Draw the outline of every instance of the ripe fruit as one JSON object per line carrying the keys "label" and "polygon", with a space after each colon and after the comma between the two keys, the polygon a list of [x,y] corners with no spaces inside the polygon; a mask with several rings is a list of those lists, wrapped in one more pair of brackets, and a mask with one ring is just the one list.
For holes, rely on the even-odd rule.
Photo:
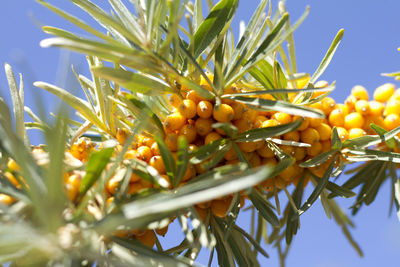
{"label": "ripe fruit", "polygon": [[385,83],[387,84],[384,84],[375,89],[374,94],[374,96],[373,94],[375,100],[381,102],[385,102],[394,94],[395,90],[395,85],[390,83]]}
{"label": "ripe fruit", "polygon": [[202,118],[206,119],[211,117],[213,113],[213,105],[208,101],[200,101],[197,105],[196,109],[197,115],[201,118]]}
{"label": "ripe fruit", "polygon": [[352,95],[358,100],[366,100],[366,102],[369,98],[368,92],[365,87],[364,87],[360,85],[357,85],[353,87],[351,91],[351,95]]}
{"label": "ripe fruit", "polygon": [[307,129],[301,132],[300,139],[302,142],[307,143],[312,145],[320,140],[320,136],[317,130],[313,128],[307,128]]}
{"label": "ripe fruit", "polygon": [[361,114],[357,112],[353,112],[345,116],[344,123],[344,128],[348,129],[355,128],[361,128],[364,124],[364,119]]}
{"label": "ripe fruit", "polygon": [[234,112],[231,106],[230,106],[226,104],[221,104],[218,109],[214,107],[213,113],[213,117],[216,121],[221,122],[228,122],[232,120],[234,116]]}
{"label": "ripe fruit", "polygon": [[196,116],[196,103],[193,101],[189,99],[185,99],[182,103],[178,105],[177,109],[180,114],[186,118],[189,119],[194,118],[192,117]]}
{"label": "ripe fruit", "polygon": [[200,136],[204,136],[211,132],[213,128],[212,127],[213,122],[212,119],[208,119],[198,118],[195,123],[195,128],[197,132]]}
{"label": "ripe fruit", "polygon": [[186,122],[186,118],[180,113],[178,111],[167,116],[165,120],[164,124],[167,130],[173,131],[178,130],[183,127],[183,126]]}

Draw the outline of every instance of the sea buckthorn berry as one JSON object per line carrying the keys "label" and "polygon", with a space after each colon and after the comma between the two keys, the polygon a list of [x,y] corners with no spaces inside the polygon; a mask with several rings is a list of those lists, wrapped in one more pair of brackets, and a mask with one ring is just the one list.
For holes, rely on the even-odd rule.
{"label": "sea buckthorn berry", "polygon": [[325,152],[330,151],[332,146],[331,144],[331,140],[327,140],[325,141],[321,141],[322,148],[321,153]]}
{"label": "sea buckthorn berry", "polygon": [[279,112],[275,113],[272,117],[272,119],[275,119],[278,123],[279,124],[287,124],[292,122],[292,116],[289,114],[281,112]]}
{"label": "sea buckthorn berry", "polygon": [[300,89],[304,88],[308,83],[310,79],[309,75],[305,76],[301,78],[296,80],[296,87]]}
{"label": "sea buckthorn berry", "polygon": [[186,124],[180,129],[179,134],[179,135],[184,136],[188,143],[192,143],[196,138],[197,134],[197,132],[194,125],[192,124]]}
{"label": "sea buckthorn berry", "polygon": [[222,138],[222,136],[215,132],[210,132],[210,133],[206,135],[205,140],[205,142],[203,143],[208,144],[212,142]]}
{"label": "sea buckthorn berry", "polygon": [[333,109],[334,109],[336,104],[334,99],[330,97],[326,97],[321,100],[322,110],[327,116]]}
{"label": "sea buckthorn berry", "polygon": [[195,151],[198,147],[195,145],[194,144],[190,144],[188,147],[188,151],[191,152]]}
{"label": "sea buckthorn berry", "polygon": [[262,146],[261,148],[257,149],[257,152],[261,157],[266,158],[270,158],[274,157],[274,152],[266,145]]}
{"label": "sea buckthorn berry", "polygon": [[107,181],[106,186],[106,188],[108,192],[109,193],[113,195],[115,194],[117,188],[118,188],[120,180],[114,177],[112,177]]}
{"label": "sea buckthorn berry", "polygon": [[377,101],[381,102],[385,102],[394,94],[395,90],[395,85],[390,83],[385,83],[387,84],[384,84],[375,89],[374,94],[374,99]]}
{"label": "sea buckthorn berry", "polygon": [[384,115],[395,114],[400,114],[400,100],[392,99],[386,103],[385,111],[384,109]]}
{"label": "sea buckthorn berry", "polygon": [[308,128],[309,124],[310,123],[309,118],[306,118],[298,116],[293,116],[293,120],[291,121],[295,122],[297,120],[302,120],[302,121],[301,125],[297,128],[298,131],[302,131]]}
{"label": "sea buckthorn berry", "polygon": [[11,205],[15,200],[14,198],[8,195],[0,193],[0,204],[5,205]]}
{"label": "sea buckthorn berry", "polygon": [[239,160],[237,159],[233,159],[235,160],[227,160],[225,163],[225,165],[235,165],[239,163]]}
{"label": "sea buckthorn berry", "polygon": [[137,236],[137,239],[142,243],[148,247],[152,248],[154,245],[156,241],[156,236],[153,230],[147,230],[143,235]]}
{"label": "sea buckthorn berry", "polygon": [[16,162],[16,161],[10,158],[7,163],[7,167],[11,170],[14,171],[20,171],[20,167],[19,166]]}
{"label": "sea buckthorn berry", "polygon": [[178,135],[174,133],[170,133],[165,136],[165,140],[164,140],[166,145],[172,152],[176,152],[178,147],[177,143]]}
{"label": "sea buckthorn berry", "polygon": [[176,94],[171,94],[168,99],[170,104],[174,107],[177,108],[181,103],[182,105],[183,99],[181,97]]}
{"label": "sea buckthorn berry", "polygon": [[142,178],[139,182],[142,186],[144,188],[149,188],[153,187],[153,183],[150,181],[143,179]]}
{"label": "sea buckthorn berry", "polygon": [[224,159],[228,161],[234,160],[238,158],[237,154],[236,153],[236,152],[233,147],[229,149],[224,155]]}
{"label": "sea buckthorn berry", "polygon": [[297,169],[293,166],[295,165],[290,165],[284,170],[280,173],[279,174],[278,176],[285,181],[288,182],[292,180],[293,180],[294,176],[298,175],[297,174]]}
{"label": "sea buckthorn berry", "polygon": [[383,109],[384,111],[385,107],[381,102],[375,101],[370,101],[369,104],[370,115],[375,116],[381,116],[383,113]]}
{"label": "sea buckthorn berry", "polygon": [[201,220],[204,221],[207,216],[207,209],[200,208],[198,205],[195,205],[195,208],[198,215]]}
{"label": "sea buckthorn berry", "polygon": [[264,121],[261,126],[261,128],[270,127],[277,126],[279,125],[278,121],[277,121],[274,119],[271,119]]}
{"label": "sea buckthorn berry", "polygon": [[366,102],[369,98],[368,92],[365,87],[364,87],[360,85],[357,85],[353,87],[351,91],[351,94],[356,97],[357,100],[366,100]]}
{"label": "sea buckthorn berry", "polygon": [[138,142],[139,147],[140,146],[144,145],[145,146],[151,147],[154,142],[155,144],[155,140],[151,137],[143,135],[141,135],[140,142]]}
{"label": "sea buckthorn berry", "polygon": [[195,166],[194,166],[191,164],[189,164],[187,169],[182,179],[182,181],[186,181],[190,179],[196,175],[196,170]]}
{"label": "sea buckthorn berry", "polygon": [[10,172],[5,172],[4,175],[7,179],[8,180],[16,187],[19,188],[22,186],[20,184],[14,175]]}
{"label": "sea buckthorn berry", "polygon": [[184,116],[185,118],[190,119],[196,116],[196,103],[193,101],[189,99],[185,99],[177,108],[178,112]]}
{"label": "sea buckthorn berry", "polygon": [[257,147],[255,143],[256,142],[239,142],[237,143],[240,148],[243,152],[251,152],[255,151]]}
{"label": "sea buckthorn berry", "polygon": [[231,202],[232,199],[230,198],[226,199],[216,199],[212,201],[211,206],[211,210],[214,215],[218,217],[223,218],[225,217],[228,210],[230,206]]}
{"label": "sea buckthorn berry", "polygon": [[320,140],[320,136],[317,130],[313,128],[307,128],[307,129],[301,132],[300,135],[300,140],[305,143],[311,144],[312,145]]}
{"label": "sea buckthorn berry", "polygon": [[360,113],[356,112],[353,112],[345,116],[344,127],[344,128],[348,129],[355,128],[361,128],[364,124],[364,119],[362,115]]}
{"label": "sea buckthorn berry", "polygon": [[164,237],[168,231],[168,225],[162,228],[159,228],[155,229],[155,231],[157,234],[158,235],[162,236]]}
{"label": "sea buckthorn berry", "polygon": [[204,100],[205,101],[200,101],[197,105],[196,109],[197,115],[201,118],[202,118],[206,119],[211,117],[213,113],[213,106],[211,102]]}
{"label": "sea buckthorn berry", "polygon": [[341,127],[337,127],[337,129],[338,135],[342,142],[343,141],[344,141],[348,139],[349,137],[348,131],[345,128]]}
{"label": "sea buckthorn berry", "polygon": [[252,129],[252,125],[250,121],[246,118],[240,118],[240,119],[233,121],[233,125],[238,128],[238,133],[241,133],[249,130]]}
{"label": "sea buckthorn berry", "polygon": [[309,107],[315,109],[322,110],[322,103],[320,102],[315,102],[317,103],[310,104]]}
{"label": "sea buckthorn berry", "polygon": [[360,100],[355,103],[355,108],[356,112],[360,113],[362,115],[366,115],[370,113],[370,109],[369,102],[365,100]]}
{"label": "sea buckthorn berry", "polygon": [[347,105],[343,104],[336,104],[335,109],[339,109],[344,115],[347,115],[349,112],[349,107]]}
{"label": "sea buckthorn berry", "polygon": [[254,123],[256,118],[259,113],[259,112],[253,109],[249,108],[247,108],[243,113],[242,117],[247,119],[252,123]]}
{"label": "sea buckthorn berry", "polygon": [[261,166],[261,159],[259,155],[257,154],[255,154],[249,161],[249,162],[252,167],[256,167]]}
{"label": "sea buckthorn berry", "polygon": [[278,177],[275,178],[275,187],[281,190],[285,188],[287,186],[287,182],[278,176]]}
{"label": "sea buckthorn berry", "polygon": [[204,136],[211,132],[213,128],[212,127],[213,121],[212,119],[208,119],[198,118],[195,123],[195,128],[197,132],[200,136]]}
{"label": "sea buckthorn berry", "polygon": [[152,144],[151,149],[153,155],[156,156],[156,155],[160,155],[159,147],[158,146],[157,142],[156,142]]}
{"label": "sea buckthorn berry", "polygon": [[243,114],[245,111],[245,105],[241,103],[237,102],[233,102],[235,103],[232,103],[231,107],[233,108],[234,112],[233,120],[236,120],[242,118]]}
{"label": "sea buckthorn berry", "polygon": [[190,90],[186,95],[186,99],[192,100],[197,106],[197,102],[198,103],[203,100],[206,100],[195,91],[194,90]]}
{"label": "sea buckthorn berry", "polygon": [[141,160],[148,162],[153,155],[151,149],[147,146],[140,146],[136,151],[136,157]]}
{"label": "sea buckthorn berry", "polygon": [[213,117],[216,121],[221,122],[228,122],[232,120],[234,116],[234,112],[231,106],[230,106],[226,104],[221,104],[219,107],[219,109],[215,108],[214,107],[213,113]]}
{"label": "sea buckthorn berry", "polygon": [[124,156],[124,159],[132,159],[136,158],[136,150],[132,149],[131,149],[127,151]]}
{"label": "sea buckthorn berry", "polygon": [[329,83],[328,82],[324,80],[319,80],[321,81],[317,81],[314,86],[316,88],[324,88],[329,86]]}
{"label": "sea buckthorn berry", "polygon": [[[209,91],[212,91],[212,88],[208,81],[205,79],[203,75],[201,75],[200,80],[200,85],[204,88]],[[208,79],[209,79],[211,83],[213,83],[214,77],[214,75],[210,73],[207,73],[206,75]]]}
{"label": "sea buckthorn berry", "polygon": [[167,116],[165,120],[164,124],[167,130],[173,131],[178,130],[184,126],[186,122],[186,118],[181,114],[178,111]]}
{"label": "sea buckthorn berry", "polygon": [[330,140],[331,136],[332,130],[330,126],[324,123],[321,123],[320,125],[315,128],[318,132],[320,136],[320,139],[321,141]]}
{"label": "sea buckthorn berry", "polygon": [[165,167],[164,162],[161,156],[153,156],[150,160],[148,164],[157,170],[159,174],[164,174],[166,172],[166,168]]}
{"label": "sea buckthorn berry", "polygon": [[318,155],[319,155],[322,150],[322,144],[319,142],[314,143],[311,147],[307,147],[306,149],[307,151],[307,155],[314,157]]}
{"label": "sea buckthorn berry", "polygon": [[310,125],[309,125],[310,127],[315,128],[319,125],[324,122],[324,119],[320,118],[312,118],[308,119],[310,120]]}
{"label": "sea buckthorn berry", "polygon": [[260,126],[261,126],[263,122],[267,120],[267,117],[262,115],[258,115],[255,120],[253,125],[254,125],[255,128],[260,128]]}
{"label": "sea buckthorn berry", "polygon": [[142,178],[138,175],[136,173],[132,172],[130,179],[130,183],[134,183],[140,181]]}
{"label": "sea buckthorn berry", "polygon": [[140,182],[132,182],[134,183],[130,183],[128,187],[128,194],[132,195],[137,193],[143,189],[144,189],[144,188]]}
{"label": "sea buckthorn berry", "polygon": [[294,147],[293,153],[293,157],[297,160],[295,161],[300,161],[304,159],[306,155],[306,149],[303,147]]}
{"label": "sea buckthorn berry", "polygon": [[339,109],[334,109],[330,114],[328,119],[329,123],[332,127],[335,126],[340,127],[344,126],[345,117],[346,115]]}
{"label": "sea buckthorn berry", "polygon": [[354,109],[356,101],[357,103],[357,98],[355,96],[351,95],[347,97],[345,101],[345,104],[348,108],[350,113],[351,112],[354,110]]}
{"label": "sea buckthorn berry", "polygon": [[351,139],[359,137],[366,135],[366,133],[363,129],[359,128],[352,128],[351,130],[350,128],[349,135],[349,139]]}
{"label": "sea buckthorn berry", "polygon": [[389,114],[389,115],[385,117],[384,122],[385,129],[390,130],[392,130],[399,126],[400,126],[400,116],[397,114]]}
{"label": "sea buckthorn berry", "polygon": [[117,132],[116,133],[116,138],[118,142],[122,145],[125,143],[127,137],[130,133],[128,129],[124,128],[118,128]]}
{"label": "sea buckthorn berry", "polygon": [[291,131],[293,132],[289,132],[283,135],[283,139],[285,140],[298,142],[300,139],[300,133],[297,131]]}
{"label": "sea buckthorn berry", "polygon": [[261,184],[261,185],[264,189],[264,190],[269,192],[273,192],[274,188],[275,180],[275,178],[270,178],[266,180],[264,180]]}
{"label": "sea buckthorn berry", "polygon": [[282,151],[291,156],[295,155],[294,154],[294,147],[292,146],[285,145],[281,145],[280,148]]}

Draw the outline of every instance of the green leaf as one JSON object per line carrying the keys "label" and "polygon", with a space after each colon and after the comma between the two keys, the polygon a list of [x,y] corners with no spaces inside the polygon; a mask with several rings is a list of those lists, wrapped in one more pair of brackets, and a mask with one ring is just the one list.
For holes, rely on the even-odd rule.
{"label": "green leaf", "polygon": [[230,137],[232,137],[236,135],[238,131],[237,127],[230,123],[214,123],[212,126],[213,129],[219,129],[223,131],[224,131],[224,133]]}
{"label": "green leaf", "polygon": [[342,147],[342,142],[340,138],[339,137],[338,132],[336,126],[334,126],[332,130],[331,143],[332,150],[336,150],[337,151],[341,149]]}
{"label": "green leaf", "polygon": [[320,154],[317,156],[306,161],[301,163],[299,166],[303,168],[305,168],[314,167],[320,165],[330,159],[336,152],[337,151],[331,150]]}
{"label": "green leaf", "polygon": [[279,220],[270,206],[269,202],[256,190],[255,189],[251,189],[250,193],[248,193],[248,195],[254,206],[260,213],[263,217],[263,218],[269,222],[272,226],[277,227],[279,226]]}
{"label": "green leaf", "polygon": [[385,161],[397,163],[400,163],[400,153],[391,152],[387,151],[383,151],[368,149],[362,150],[364,149],[349,149],[348,152],[355,155],[356,156],[349,156],[345,157],[349,160],[354,161],[368,161],[372,160]]}
{"label": "green leaf", "polygon": [[170,180],[171,184],[177,184],[175,180],[176,169],[176,165],[175,160],[172,153],[166,145],[163,139],[155,135],[154,138],[158,145],[159,150],[165,166],[167,174]]}
{"label": "green leaf", "polygon": [[133,92],[148,95],[158,95],[174,91],[166,84],[161,82],[161,80],[157,80],[149,77],[142,74],[132,72],[121,69],[117,69],[106,67],[92,67],[91,70],[94,74],[117,83],[121,86]]}
{"label": "green leaf", "polygon": [[327,189],[332,192],[333,195],[337,196],[341,196],[347,198],[356,196],[356,193],[355,193],[349,189],[345,188],[347,187],[340,186],[335,183],[328,181],[326,188]]}
{"label": "green leaf", "polygon": [[220,147],[219,150],[216,151],[208,161],[202,164],[202,169],[208,170],[209,169],[214,167],[223,160],[224,156],[229,149],[231,149],[232,145],[232,142],[229,142],[223,146]]}
{"label": "green leaf", "polygon": [[330,164],[326,171],[325,172],[322,178],[319,179],[318,183],[309,197],[301,207],[299,210],[299,215],[303,214],[306,210],[308,210],[311,206],[316,200],[328,183],[329,179],[334,167],[336,161],[336,157]]}
{"label": "green leaf", "polygon": [[81,182],[81,187],[80,185],[79,192],[80,196],[83,196],[93,185],[100,177],[101,174],[107,165],[114,151],[113,147],[105,148],[99,151],[92,152],[89,158],[86,169],[86,173]]}
{"label": "green leaf", "polygon": [[222,0],[214,6],[205,20],[201,23],[193,37],[193,41],[192,45],[194,49],[194,57],[196,58],[200,56],[203,52],[211,43],[221,32],[226,26],[230,24],[230,21],[234,14],[238,4],[238,0]]}
{"label": "green leaf", "polygon": [[[286,229],[285,234],[286,244],[290,244],[294,235],[296,235],[299,228],[299,216],[296,210],[290,204],[289,208],[288,217],[286,225]],[[305,179],[305,177],[304,173],[303,173],[292,195],[292,198],[297,209],[300,207],[303,194],[304,190],[303,188]]]}
{"label": "green leaf", "polygon": [[254,247],[257,251],[261,253],[264,257],[269,258],[269,256],[268,254],[255,239],[244,230],[235,224],[232,229],[236,231],[245,237]]}
{"label": "green leaf", "polygon": [[267,99],[259,98],[254,98],[239,96],[222,96],[225,98],[232,99],[236,101],[259,109],[266,110],[272,110],[286,113],[305,117],[318,118],[324,118],[325,116],[321,111],[314,109],[298,105],[283,101],[277,100],[276,101]]}
{"label": "green leaf", "polygon": [[318,79],[323,73],[329,64],[344,34],[344,30],[342,28],[337,34],[334,39],[331,45],[323,59],[315,72],[310,79],[309,83],[315,83]]}
{"label": "green leaf", "polygon": [[227,144],[227,140],[222,138],[221,138],[198,148],[194,151],[190,153],[190,158],[191,156],[190,162],[193,164],[198,164],[206,160],[216,153],[219,150]]}
{"label": "green leaf", "polygon": [[176,166],[176,170],[174,182],[173,187],[175,187],[179,185],[183,178],[187,170],[189,162],[188,145],[186,138],[183,136],[179,136],[178,141],[178,153],[177,151],[178,156],[178,160]]}
{"label": "green leaf", "polygon": [[277,136],[290,132],[296,129],[300,126],[302,122],[299,120],[297,120],[291,123],[281,125],[262,128],[253,129],[243,132],[232,139],[236,142],[251,142],[263,140],[270,137]]}
{"label": "green leaf", "polygon": [[393,201],[396,207],[397,211],[397,215],[399,222],[400,220],[400,180],[397,175],[396,170],[394,165],[392,165],[391,168],[392,183],[393,197]]}
{"label": "green leaf", "polygon": [[47,91],[52,93],[58,97],[65,102],[84,116],[88,120],[105,132],[108,132],[107,128],[100,120],[93,110],[91,110],[91,107],[88,102],[85,101],[71,94],[67,91],[59,87],[43,82],[34,82],[34,86],[41,88]]}
{"label": "green leaf", "polygon": [[[394,149],[396,147],[396,143],[394,139],[394,138],[387,139],[385,138],[385,134],[387,134],[387,131],[381,127],[375,124],[371,124],[370,127],[379,135],[381,139],[385,140],[386,144],[389,148]],[[399,128],[394,130],[399,130],[400,133],[400,127],[396,127]]]}

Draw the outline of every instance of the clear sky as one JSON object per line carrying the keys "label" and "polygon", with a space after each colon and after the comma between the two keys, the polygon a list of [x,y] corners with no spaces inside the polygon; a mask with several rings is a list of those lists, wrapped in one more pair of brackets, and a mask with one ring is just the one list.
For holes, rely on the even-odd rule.
{"label": "clear sky", "polygon": [[[287,7],[290,12],[292,22],[299,17],[308,4],[311,8],[310,15],[303,24],[295,33],[298,68],[300,72],[314,72],[338,30],[344,27],[345,33],[341,45],[326,72],[321,78],[330,81],[336,81],[337,89],[331,94],[339,102],[343,102],[353,86],[357,84],[363,85],[371,92],[379,85],[386,82],[393,82],[392,78],[382,77],[380,73],[400,70],[400,52],[396,51],[400,44],[400,22],[398,18],[400,7],[400,0],[351,0],[322,1],[288,0]],[[361,260],[343,237],[339,228],[325,217],[319,202],[301,217],[301,228],[295,239],[287,261],[287,266],[306,267],[361,266],[365,267],[374,266],[398,266],[398,257],[400,249],[400,225],[395,215],[388,217],[390,193],[389,184],[385,183],[376,200],[370,207],[364,207],[354,219],[357,228],[352,231],[354,237],[360,244],[365,254]],[[0,4],[2,15],[0,19],[0,63],[9,62],[17,72],[22,72],[26,82],[26,105],[34,108],[32,97],[40,92],[31,85],[33,81],[40,80],[66,87],[73,91],[78,90],[75,83],[61,74],[72,63],[80,72],[87,73],[83,56],[53,48],[49,49],[40,48],[39,41],[47,37],[40,29],[40,24],[63,27],[78,32],[78,30],[32,0],[3,0]],[[258,0],[241,0],[238,12],[232,27],[237,31],[239,20],[247,21],[258,3]],[[271,256],[269,260],[262,259],[262,266],[278,266],[276,253],[269,247],[265,247]],[[9,100],[8,89],[4,73],[0,70],[0,95]],[[83,14],[64,1],[49,1],[78,14]],[[54,99],[45,94],[46,109],[54,111]],[[354,200],[348,199],[339,202],[345,210],[350,207]],[[240,222],[245,226],[248,216],[241,216]],[[207,258],[201,257],[200,261],[206,264]],[[66,60],[69,64],[60,64]]]}

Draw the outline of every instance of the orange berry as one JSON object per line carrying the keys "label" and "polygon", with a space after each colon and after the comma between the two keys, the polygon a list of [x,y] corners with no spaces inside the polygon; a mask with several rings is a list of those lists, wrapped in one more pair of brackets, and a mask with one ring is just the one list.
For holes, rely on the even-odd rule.
{"label": "orange berry", "polygon": [[230,148],[224,155],[224,159],[227,161],[229,161],[237,159],[238,157],[235,150],[233,149],[235,148]]}
{"label": "orange berry", "polygon": [[130,133],[128,129],[124,128],[118,128],[117,132],[116,133],[116,138],[118,142],[122,145],[125,143],[127,137]]}
{"label": "orange berry", "polygon": [[167,116],[164,123],[165,126],[167,130],[173,131],[178,130],[183,127],[186,122],[186,118],[181,114],[178,111]]}
{"label": "orange berry", "polygon": [[266,145],[264,145],[264,146],[258,149],[257,148],[257,152],[261,157],[266,158],[270,158],[274,157],[274,152]]}
{"label": "orange berry", "polygon": [[210,132],[210,133],[206,135],[205,140],[205,142],[203,143],[207,144],[222,138],[222,136],[215,132]]}
{"label": "orange berry", "polygon": [[283,139],[285,140],[294,141],[298,142],[300,139],[300,133],[297,131],[291,131],[293,132],[289,132],[283,135]]}
{"label": "orange berry", "polygon": [[366,133],[363,129],[359,128],[352,128],[351,130],[350,128],[349,135],[349,139],[351,139],[359,137],[366,135]]}
{"label": "orange berry", "polygon": [[369,104],[370,114],[373,116],[381,116],[385,107],[381,102],[375,101],[370,101]]}
{"label": "orange berry", "polygon": [[216,108],[214,108],[213,113],[213,117],[216,121],[221,122],[228,122],[232,120],[234,116],[234,112],[231,106],[230,106],[226,104],[221,104],[218,109]]}
{"label": "orange berry", "polygon": [[15,200],[14,198],[8,195],[0,193],[0,204],[5,205],[11,205]]}
{"label": "orange berry", "polygon": [[137,239],[141,242],[148,247],[152,248],[154,245],[156,241],[156,237],[154,231],[152,230],[147,230],[143,235],[137,236]]}
{"label": "orange berry", "polygon": [[293,165],[290,165],[278,175],[280,178],[287,182],[291,181],[297,175],[299,170]]}
{"label": "orange berry", "polygon": [[181,104],[182,104],[183,101],[181,97],[176,94],[171,94],[168,99],[170,104],[174,107],[176,108]]}
{"label": "orange berry", "polygon": [[319,155],[322,150],[322,146],[321,142],[318,142],[314,143],[311,147],[307,147],[306,149],[307,151],[307,155],[314,157],[318,155]]}
{"label": "orange berry", "polygon": [[320,125],[320,124],[324,122],[324,119],[320,118],[311,118],[309,119],[310,121],[310,127],[315,128]]}
{"label": "orange berry", "polygon": [[148,164],[157,170],[159,174],[163,174],[166,173],[166,169],[164,163],[164,162],[161,156],[153,156],[150,160]]}
{"label": "orange berry", "polygon": [[325,140],[327,141],[323,141],[321,142],[322,148],[321,153],[326,152],[331,150],[331,140]]}
{"label": "orange berry", "polygon": [[313,128],[307,128],[307,129],[301,132],[300,135],[300,140],[305,143],[311,144],[312,145],[320,140],[320,136],[317,130]]}
{"label": "orange berry", "polygon": [[190,90],[186,95],[186,99],[192,100],[196,105],[198,105],[196,104],[200,102],[200,101],[205,100],[203,97],[198,94],[197,93],[196,91],[192,90]]}
{"label": "orange berry", "polygon": [[249,161],[250,165],[253,167],[257,167],[261,165],[261,158],[257,155],[259,154],[255,154]]}
{"label": "orange berry", "polygon": [[260,126],[261,126],[263,122],[267,120],[267,117],[262,115],[258,115],[255,120],[253,125],[254,125],[255,128],[260,128]]}
{"label": "orange berry", "polygon": [[294,147],[292,146],[285,145],[281,145],[280,148],[282,151],[291,156],[295,155],[294,154]]}
{"label": "orange berry", "polygon": [[390,130],[392,130],[399,126],[400,126],[400,116],[397,114],[389,114],[389,115],[385,117],[384,122],[385,129]]}
{"label": "orange berry", "polygon": [[357,85],[352,88],[351,93],[357,100],[366,100],[366,102],[369,98],[368,92],[365,87],[364,87],[360,85]]}
{"label": "orange berry", "polygon": [[214,215],[221,218],[224,218],[230,206],[231,202],[232,199],[230,198],[228,199],[216,199],[212,201],[211,206],[211,210]]}
{"label": "orange berry", "polygon": [[20,188],[21,186],[20,184],[14,175],[10,172],[5,172],[4,175],[15,187]]}
{"label": "orange berry", "polygon": [[20,171],[20,167],[19,166],[16,162],[16,161],[10,158],[7,163],[7,167],[12,171]]}
{"label": "orange berry", "polygon": [[233,102],[231,106],[234,111],[233,121],[234,120],[236,120],[242,118],[243,114],[245,110],[245,105],[241,103],[237,102]]}
{"label": "orange berry", "polygon": [[189,99],[185,99],[177,108],[178,112],[186,118],[189,119],[194,117],[195,115],[196,117],[196,103],[193,101]]}
{"label": "orange berry", "polygon": [[151,147],[152,154],[155,156],[158,155],[160,155],[160,153],[157,142],[156,142],[152,144]]}
{"label": "orange berry", "polygon": [[207,215],[207,209],[200,208],[198,205],[195,205],[195,207],[196,211],[199,216],[199,218],[203,221],[204,221]]}
{"label": "orange berry", "polygon": [[370,109],[369,102],[365,100],[360,100],[355,103],[355,108],[356,112],[360,113],[362,115],[366,115],[370,113]]}
{"label": "orange berry", "polygon": [[140,182],[132,182],[134,183],[130,183],[128,189],[128,194],[132,195],[137,193],[141,191],[141,190],[145,188],[143,186]]}
{"label": "orange berry", "polygon": [[190,179],[196,175],[196,170],[195,166],[194,166],[191,164],[190,163],[187,169],[183,178],[182,177],[182,181],[186,181]]}
{"label": "orange berry", "polygon": [[130,183],[134,183],[140,181],[142,178],[138,175],[136,173],[132,173],[130,179]]}
{"label": "orange berry", "polygon": [[249,108],[247,108],[243,113],[242,117],[248,119],[251,123],[255,123],[254,122],[256,118],[259,113],[259,112],[253,109]]}
{"label": "orange berry", "polygon": [[184,136],[188,143],[192,143],[196,138],[197,134],[197,132],[194,125],[192,124],[186,124],[180,129],[179,134],[179,135]]}
{"label": "orange berry", "polygon": [[[109,193],[113,195],[114,194],[115,194],[117,187],[118,189],[119,183],[120,180],[114,177],[112,177],[107,181],[106,186],[106,188]],[[68,189],[67,187],[67,191],[68,193]],[[69,187],[73,188],[72,186]],[[68,185],[70,184],[65,184]]]}
{"label": "orange berry", "polygon": [[195,123],[195,128],[197,132],[200,136],[204,136],[211,132],[213,128],[212,127],[213,121],[212,119],[208,119],[198,118]]}
{"label": "orange berry", "polygon": [[340,127],[344,126],[344,122],[346,114],[343,113],[342,110],[338,109],[334,109],[330,114],[328,119],[329,123],[332,127],[335,126]]}
{"label": "orange berry", "polygon": [[292,116],[289,114],[287,114],[282,112],[279,112],[275,113],[272,117],[272,119],[276,120],[278,123],[279,124],[287,124],[292,122]]}
{"label": "orange berry", "polygon": [[151,149],[147,146],[140,146],[136,151],[136,158],[137,158],[144,161],[148,162],[153,155]]}
{"label": "orange berry", "polygon": [[207,101],[203,100],[205,101],[201,101],[198,103],[196,108],[197,114],[200,118],[202,118],[206,119],[211,117],[213,113],[213,106],[211,102]]}
{"label": "orange berry", "polygon": [[332,130],[330,126],[324,123],[321,123],[320,125],[316,127],[316,129],[318,132],[320,136],[320,140],[323,141],[332,139],[331,138],[331,136]]}
{"label": "orange berry", "polygon": [[348,131],[345,128],[341,127],[337,127],[337,129],[338,135],[342,142],[343,141],[344,141],[348,139],[349,137]]}
{"label": "orange berry", "polygon": [[174,133],[170,133],[166,135],[165,140],[164,140],[166,145],[172,152],[176,152],[178,148],[177,139],[178,141],[178,135]]}
{"label": "orange berry", "polygon": [[344,124],[344,128],[348,129],[355,128],[361,128],[364,124],[364,119],[362,115],[359,113],[357,112],[353,112],[345,116]]}
{"label": "orange berry", "polygon": [[275,119],[272,119],[264,121],[261,125],[261,128],[263,128],[277,126],[279,125],[278,121],[275,120]]}
{"label": "orange berry", "polygon": [[351,95],[347,97],[345,101],[345,104],[348,108],[349,112],[353,111],[355,106],[356,101],[357,103],[357,98],[355,96]]}
{"label": "orange berry", "polygon": [[294,147],[293,152],[293,157],[297,160],[295,161],[300,161],[304,159],[306,155],[306,149],[303,147]]}
{"label": "orange berry", "polygon": [[384,84],[375,89],[374,94],[374,98],[375,100],[380,102],[384,102],[388,101],[390,97],[394,94],[395,90],[395,85],[390,83],[385,83],[387,84]]}
{"label": "orange berry", "polygon": [[322,111],[327,115],[334,109],[336,104],[334,99],[330,97],[326,97],[321,100],[322,107]]}
{"label": "orange berry", "polygon": [[395,99],[390,99],[387,103],[384,112],[385,115],[394,114],[400,114],[400,100]]}
{"label": "orange berry", "polygon": [[237,143],[240,148],[243,152],[251,152],[255,151],[257,147],[255,142],[239,142]]}
{"label": "orange berry", "polygon": [[335,109],[339,109],[344,115],[347,115],[349,112],[349,107],[347,105],[343,104],[336,104]]}
{"label": "orange berry", "polygon": [[249,130],[252,129],[252,126],[250,121],[246,118],[240,118],[240,119],[233,121],[233,125],[238,128],[238,133],[241,133]]}
{"label": "orange berry", "polygon": [[306,118],[298,116],[293,116],[293,122],[295,122],[297,120],[302,120],[302,124],[297,128],[298,131],[302,131],[308,128],[309,124],[310,123],[309,118]]}
{"label": "orange berry", "polygon": [[159,228],[155,229],[155,232],[158,234],[156,235],[165,236],[168,231],[168,225],[162,228]]}

